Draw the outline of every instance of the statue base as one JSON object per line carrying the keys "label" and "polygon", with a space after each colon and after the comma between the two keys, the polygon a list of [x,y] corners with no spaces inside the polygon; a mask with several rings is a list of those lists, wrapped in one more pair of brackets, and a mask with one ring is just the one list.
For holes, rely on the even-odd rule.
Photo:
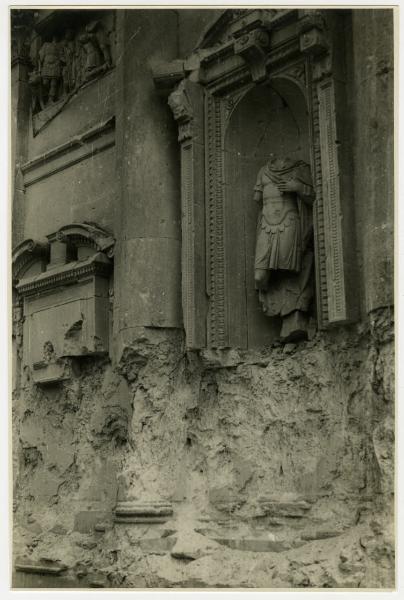
{"label": "statue base", "polygon": [[301,311],[297,310],[283,317],[282,322],[282,326],[280,334],[280,338],[282,342],[293,342],[301,340],[307,340],[308,338],[309,320],[307,315]]}

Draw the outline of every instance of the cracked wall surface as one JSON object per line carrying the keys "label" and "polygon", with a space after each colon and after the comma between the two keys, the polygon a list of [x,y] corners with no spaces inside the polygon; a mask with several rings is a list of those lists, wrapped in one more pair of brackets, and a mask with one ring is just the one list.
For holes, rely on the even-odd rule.
{"label": "cracked wall surface", "polygon": [[[319,336],[300,344],[274,345],[259,352],[184,353],[182,334],[175,332],[143,332],[123,353],[120,363],[113,369],[107,361],[89,359],[74,385],[63,383],[57,391],[38,391],[28,379],[24,383],[13,415],[17,448],[15,459],[14,555],[40,564],[47,560],[66,567],[56,578],[75,586],[130,587],[390,587],[394,586],[393,491],[393,446],[394,430],[392,313],[385,309],[374,314],[370,328],[354,327]],[[171,501],[174,513],[164,524],[120,524],[113,521],[115,503],[126,497],[129,489],[133,498],[156,497]]]}

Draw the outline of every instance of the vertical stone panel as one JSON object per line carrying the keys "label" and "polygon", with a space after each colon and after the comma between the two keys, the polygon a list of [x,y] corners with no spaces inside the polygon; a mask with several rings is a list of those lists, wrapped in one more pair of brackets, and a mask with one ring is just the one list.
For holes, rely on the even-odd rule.
{"label": "vertical stone panel", "polygon": [[320,134],[323,200],[325,243],[325,258],[327,278],[328,319],[329,323],[348,320],[348,310],[345,293],[345,285],[342,242],[342,216],[340,202],[339,167],[336,146],[336,119],[333,81],[329,79],[318,86]]}
{"label": "vertical stone panel", "polygon": [[221,113],[222,107],[220,98],[207,94],[206,108],[207,132],[206,152],[207,178],[206,188],[207,192],[207,275],[208,284],[207,288],[210,299],[208,321],[208,345],[212,347],[221,348],[229,345],[228,334],[226,288],[226,273],[225,238],[224,229],[225,225],[223,183],[223,144],[222,117]]}

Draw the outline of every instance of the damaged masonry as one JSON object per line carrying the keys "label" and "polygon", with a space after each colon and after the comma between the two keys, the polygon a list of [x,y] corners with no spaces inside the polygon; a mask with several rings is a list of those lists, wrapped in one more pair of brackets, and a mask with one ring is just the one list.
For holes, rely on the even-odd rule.
{"label": "damaged masonry", "polygon": [[393,9],[25,9],[11,9],[12,56],[13,263],[13,552],[13,588],[394,588],[394,369],[393,266]]}

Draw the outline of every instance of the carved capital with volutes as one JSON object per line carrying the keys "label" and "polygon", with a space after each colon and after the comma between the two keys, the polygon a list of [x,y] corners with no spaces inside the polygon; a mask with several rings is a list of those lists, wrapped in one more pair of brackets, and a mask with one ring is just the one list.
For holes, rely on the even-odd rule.
{"label": "carved capital with volutes", "polygon": [[259,81],[265,78],[266,74],[266,60],[269,49],[270,41],[269,33],[265,29],[259,28],[243,34],[234,41],[234,53],[239,55],[247,62],[253,81]]}

